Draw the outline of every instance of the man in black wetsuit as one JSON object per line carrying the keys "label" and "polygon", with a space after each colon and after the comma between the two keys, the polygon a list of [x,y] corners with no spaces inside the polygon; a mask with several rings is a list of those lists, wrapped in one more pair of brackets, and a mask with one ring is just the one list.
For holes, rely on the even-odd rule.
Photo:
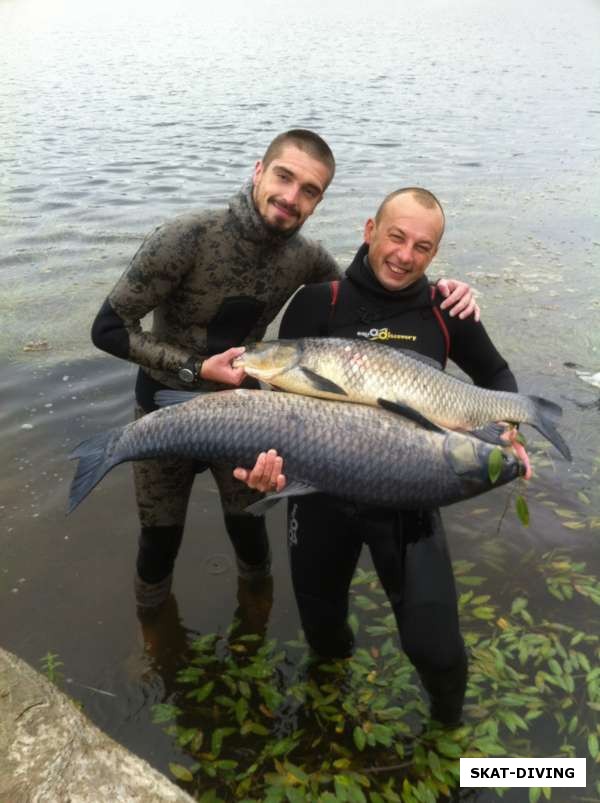
{"label": "man in black wetsuit", "polygon": [[[309,645],[322,657],[347,657],[353,649],[353,634],[347,622],[349,588],[363,544],[368,544],[377,574],[392,604],[403,648],[415,666],[430,697],[432,718],[450,727],[459,724],[467,679],[467,658],[459,626],[454,578],[439,511],[403,511],[371,508],[322,494],[291,498],[288,510],[288,540],[293,583],[302,624]],[[444,365],[450,357],[477,385],[496,390],[517,391],[516,381],[507,364],[495,348],[482,325],[471,318],[461,321],[439,308],[441,299],[424,274],[436,253],[444,230],[444,212],[434,195],[420,188],[405,188],[386,196],[375,217],[367,221],[363,243],[338,288],[336,282],[307,286],[295,296],[281,323],[280,338],[335,336],[379,340],[393,347],[413,350]],[[281,458],[273,450],[260,456],[253,470],[235,469],[235,476],[258,490],[282,490],[285,484]]]}
{"label": "man in black wetsuit", "polygon": [[[243,343],[262,339],[267,326],[298,286],[334,279],[340,275],[335,261],[321,245],[302,236],[299,230],[320,202],[335,172],[334,156],[325,141],[312,131],[294,129],[276,137],[256,165],[252,180],[231,199],[227,207],[186,214],[160,226],[146,238],[99,311],[91,332],[96,347],[140,365],[136,386],[137,417],[155,410],[154,393],[163,388],[213,391],[240,384],[245,373],[230,364],[243,350]],[[141,527],[135,584],[136,598],[140,607],[153,608],[163,603],[169,594],[175,560],[182,538],[188,502],[195,474],[207,468],[186,459],[140,461],[134,464],[135,489]],[[270,570],[270,550],[263,518],[252,517],[244,509],[259,497],[233,480],[231,469],[210,465],[219,489],[226,527],[234,548],[239,575],[251,579],[266,577]],[[462,315],[470,314],[475,308],[467,285],[449,281],[444,289],[449,306]],[[143,329],[142,319],[150,312],[154,313],[151,332]]]}

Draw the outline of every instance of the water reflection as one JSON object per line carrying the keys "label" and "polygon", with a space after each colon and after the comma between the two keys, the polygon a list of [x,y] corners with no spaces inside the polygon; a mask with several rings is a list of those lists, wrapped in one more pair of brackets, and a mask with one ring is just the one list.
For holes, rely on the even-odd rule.
{"label": "water reflection", "polygon": [[[136,611],[143,639],[144,653],[148,660],[148,668],[141,681],[155,687],[156,677],[160,678],[163,691],[159,699],[166,700],[182,688],[177,683],[177,674],[191,662],[194,654],[190,647],[191,643],[203,634],[198,631],[186,627],[180,614],[175,594],[171,593],[165,604],[155,611]],[[273,577],[257,581],[248,581],[238,577],[237,584],[237,606],[228,630],[228,643],[235,643],[243,636],[254,635],[258,638],[246,648],[251,652],[256,650],[264,640],[273,603]]]}

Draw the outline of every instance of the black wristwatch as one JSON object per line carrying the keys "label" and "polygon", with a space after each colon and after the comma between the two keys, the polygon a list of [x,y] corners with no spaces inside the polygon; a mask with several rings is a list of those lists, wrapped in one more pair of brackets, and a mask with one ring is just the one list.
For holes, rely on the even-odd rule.
{"label": "black wristwatch", "polygon": [[178,377],[180,381],[186,384],[192,384],[199,379],[202,365],[202,361],[191,356],[182,367],[178,370]]}

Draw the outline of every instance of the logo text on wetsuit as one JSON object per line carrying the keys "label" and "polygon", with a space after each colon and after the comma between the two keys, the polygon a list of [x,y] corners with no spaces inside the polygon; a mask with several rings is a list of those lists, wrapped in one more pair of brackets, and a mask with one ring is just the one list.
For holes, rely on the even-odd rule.
{"label": "logo text on wetsuit", "polygon": [[372,340],[384,341],[391,340],[400,340],[416,342],[418,336],[412,335],[398,334],[390,331],[387,327],[382,328],[372,328],[367,331],[357,331],[357,336]]}

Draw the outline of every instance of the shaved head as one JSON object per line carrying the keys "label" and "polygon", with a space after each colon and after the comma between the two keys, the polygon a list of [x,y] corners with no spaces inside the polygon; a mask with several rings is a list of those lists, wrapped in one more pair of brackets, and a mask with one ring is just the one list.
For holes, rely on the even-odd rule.
{"label": "shaved head", "polygon": [[443,223],[440,235],[440,240],[443,235],[445,224],[445,216],[443,208],[440,202],[434,194],[424,188],[416,187],[404,187],[396,190],[390,193],[384,198],[377,211],[375,217],[375,222],[379,224],[385,209],[389,202],[401,195],[408,194],[420,205],[428,209],[439,208]]}

